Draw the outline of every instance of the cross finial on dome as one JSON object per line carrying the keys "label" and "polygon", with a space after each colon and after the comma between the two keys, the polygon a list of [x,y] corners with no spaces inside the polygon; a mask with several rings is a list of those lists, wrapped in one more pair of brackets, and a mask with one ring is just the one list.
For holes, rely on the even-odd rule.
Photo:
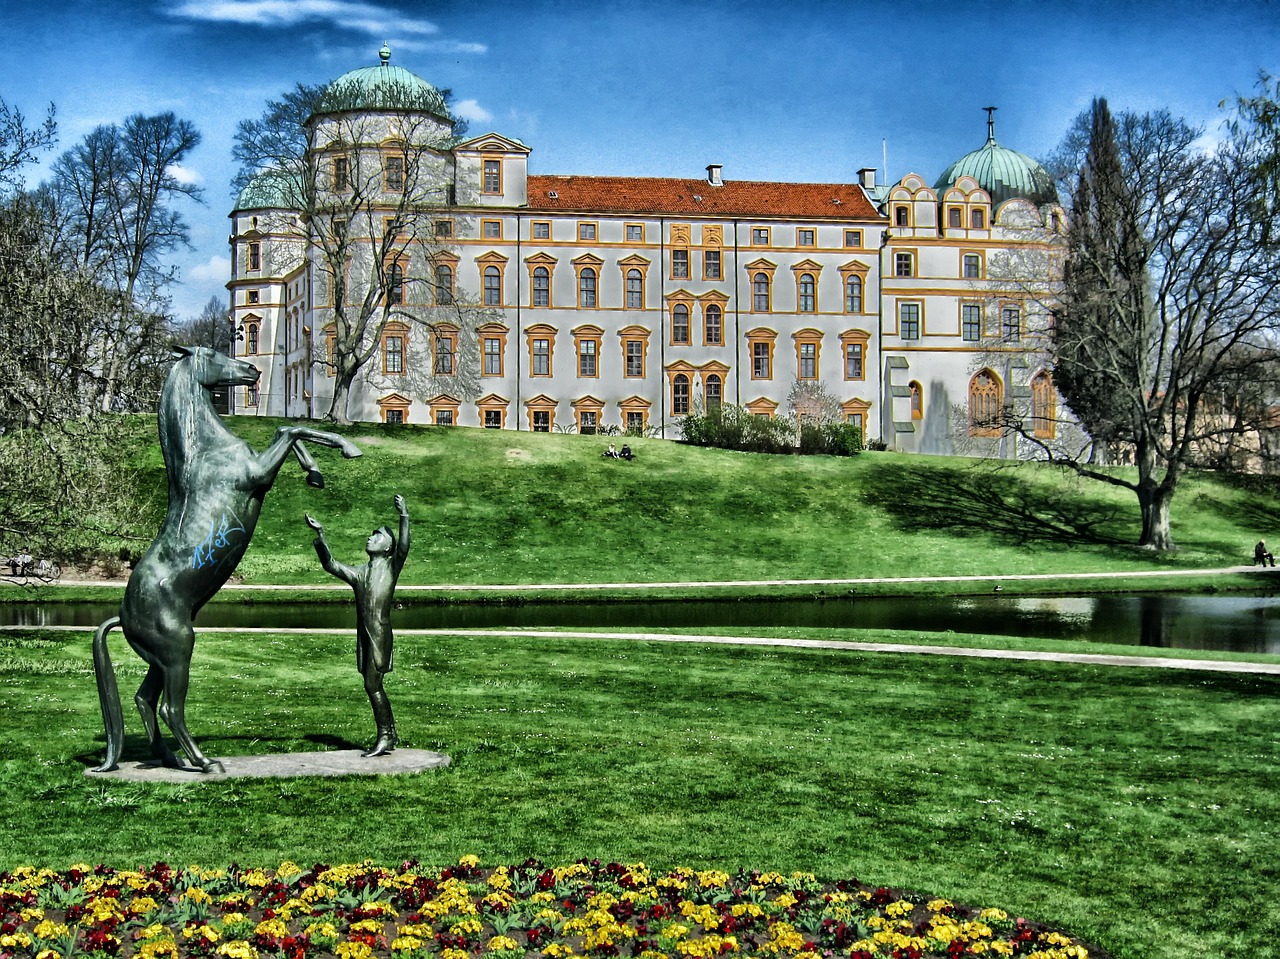
{"label": "cross finial on dome", "polygon": [[988,128],[988,138],[989,142],[995,142],[994,131],[994,112],[999,108],[994,106],[988,106],[983,108],[988,114],[987,124]]}
{"label": "cross finial on dome", "polygon": [[381,65],[385,66],[388,65],[391,54],[391,51],[388,44],[385,41],[384,44],[378,52],[380,57]]}

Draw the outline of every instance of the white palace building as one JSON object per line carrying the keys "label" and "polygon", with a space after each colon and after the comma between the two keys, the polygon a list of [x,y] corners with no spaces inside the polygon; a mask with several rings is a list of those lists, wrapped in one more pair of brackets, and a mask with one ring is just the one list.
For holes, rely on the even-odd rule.
{"label": "white palace building", "polygon": [[[438,91],[413,73],[391,63],[384,47],[380,63],[335,79],[309,123],[308,185],[296,191],[277,189],[288,177],[262,173],[241,192],[233,209],[231,303],[239,337],[234,350],[263,370],[258,387],[236,391],[236,414],[321,418],[333,397],[334,295],[373,305],[374,353],[352,385],[346,412],[354,420],[587,433],[616,428],[678,439],[680,418],[700,404],[733,403],[761,416],[784,415],[795,381],[819,381],[866,437],[905,451],[1014,455],[988,423],[1002,406],[1022,409],[1041,435],[1052,436],[1058,400],[1038,346],[1050,319],[1045,301],[1060,247],[1064,215],[1049,177],[1034,160],[997,144],[989,118],[986,143],[958,160],[932,183],[913,173],[888,186],[864,168],[848,184],[735,181],[718,163],[692,178],[553,175],[530,172],[530,146],[493,132],[457,141]],[[359,164],[378,164],[377,186],[368,204],[323,204],[326,194],[350,196]],[[404,228],[408,170],[430,170],[435,191],[412,205],[416,227]],[[333,237],[343,234],[346,281],[335,281]],[[383,259],[383,285],[366,283],[359,267]],[[431,140],[430,149],[413,152],[413,137]],[[408,235],[392,253],[386,237]]]}

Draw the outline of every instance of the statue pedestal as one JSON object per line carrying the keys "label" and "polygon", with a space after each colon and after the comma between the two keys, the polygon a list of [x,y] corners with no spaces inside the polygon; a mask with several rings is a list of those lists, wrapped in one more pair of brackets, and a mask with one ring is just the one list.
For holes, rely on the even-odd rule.
{"label": "statue pedestal", "polygon": [[117,770],[106,773],[96,773],[86,768],[85,775],[95,778],[154,783],[193,783],[222,781],[234,778],[269,778],[324,776],[410,774],[448,766],[450,761],[449,755],[418,749],[398,748],[382,756],[363,758],[359,749],[315,752],[218,757],[226,769],[225,773],[203,774],[196,767],[172,768],[136,761],[122,762]]}

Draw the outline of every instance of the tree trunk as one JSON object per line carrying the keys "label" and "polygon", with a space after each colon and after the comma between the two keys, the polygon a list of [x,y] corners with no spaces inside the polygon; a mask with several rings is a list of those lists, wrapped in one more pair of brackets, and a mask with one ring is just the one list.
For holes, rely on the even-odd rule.
{"label": "tree trunk", "polygon": [[349,373],[339,372],[335,378],[335,386],[331,406],[325,418],[332,422],[347,425],[352,422],[348,414],[348,406],[352,382],[354,378],[354,372]]}
{"label": "tree trunk", "polygon": [[1140,484],[1137,493],[1141,508],[1143,525],[1139,546],[1157,550],[1172,550],[1174,546],[1170,530],[1170,509],[1174,491],[1164,485],[1152,482]]}

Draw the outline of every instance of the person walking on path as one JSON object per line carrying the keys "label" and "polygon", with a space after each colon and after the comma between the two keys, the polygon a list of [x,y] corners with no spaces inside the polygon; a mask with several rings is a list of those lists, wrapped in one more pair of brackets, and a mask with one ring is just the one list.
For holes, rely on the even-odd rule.
{"label": "person walking on path", "polygon": [[357,612],[357,667],[363,677],[365,689],[372,707],[377,729],[377,738],[373,747],[361,755],[367,758],[385,754],[393,750],[398,741],[391,706],[383,685],[383,676],[393,669],[393,637],[390,614],[396,583],[410,549],[410,525],[404,497],[395,495],[394,504],[399,514],[399,535],[395,536],[385,525],[374,531],[367,540],[368,563],[357,567],[350,567],[334,559],[326,542],[322,525],[309,514],[305,514],[306,523],[317,533],[314,545],[323,569],[352,586]]}

